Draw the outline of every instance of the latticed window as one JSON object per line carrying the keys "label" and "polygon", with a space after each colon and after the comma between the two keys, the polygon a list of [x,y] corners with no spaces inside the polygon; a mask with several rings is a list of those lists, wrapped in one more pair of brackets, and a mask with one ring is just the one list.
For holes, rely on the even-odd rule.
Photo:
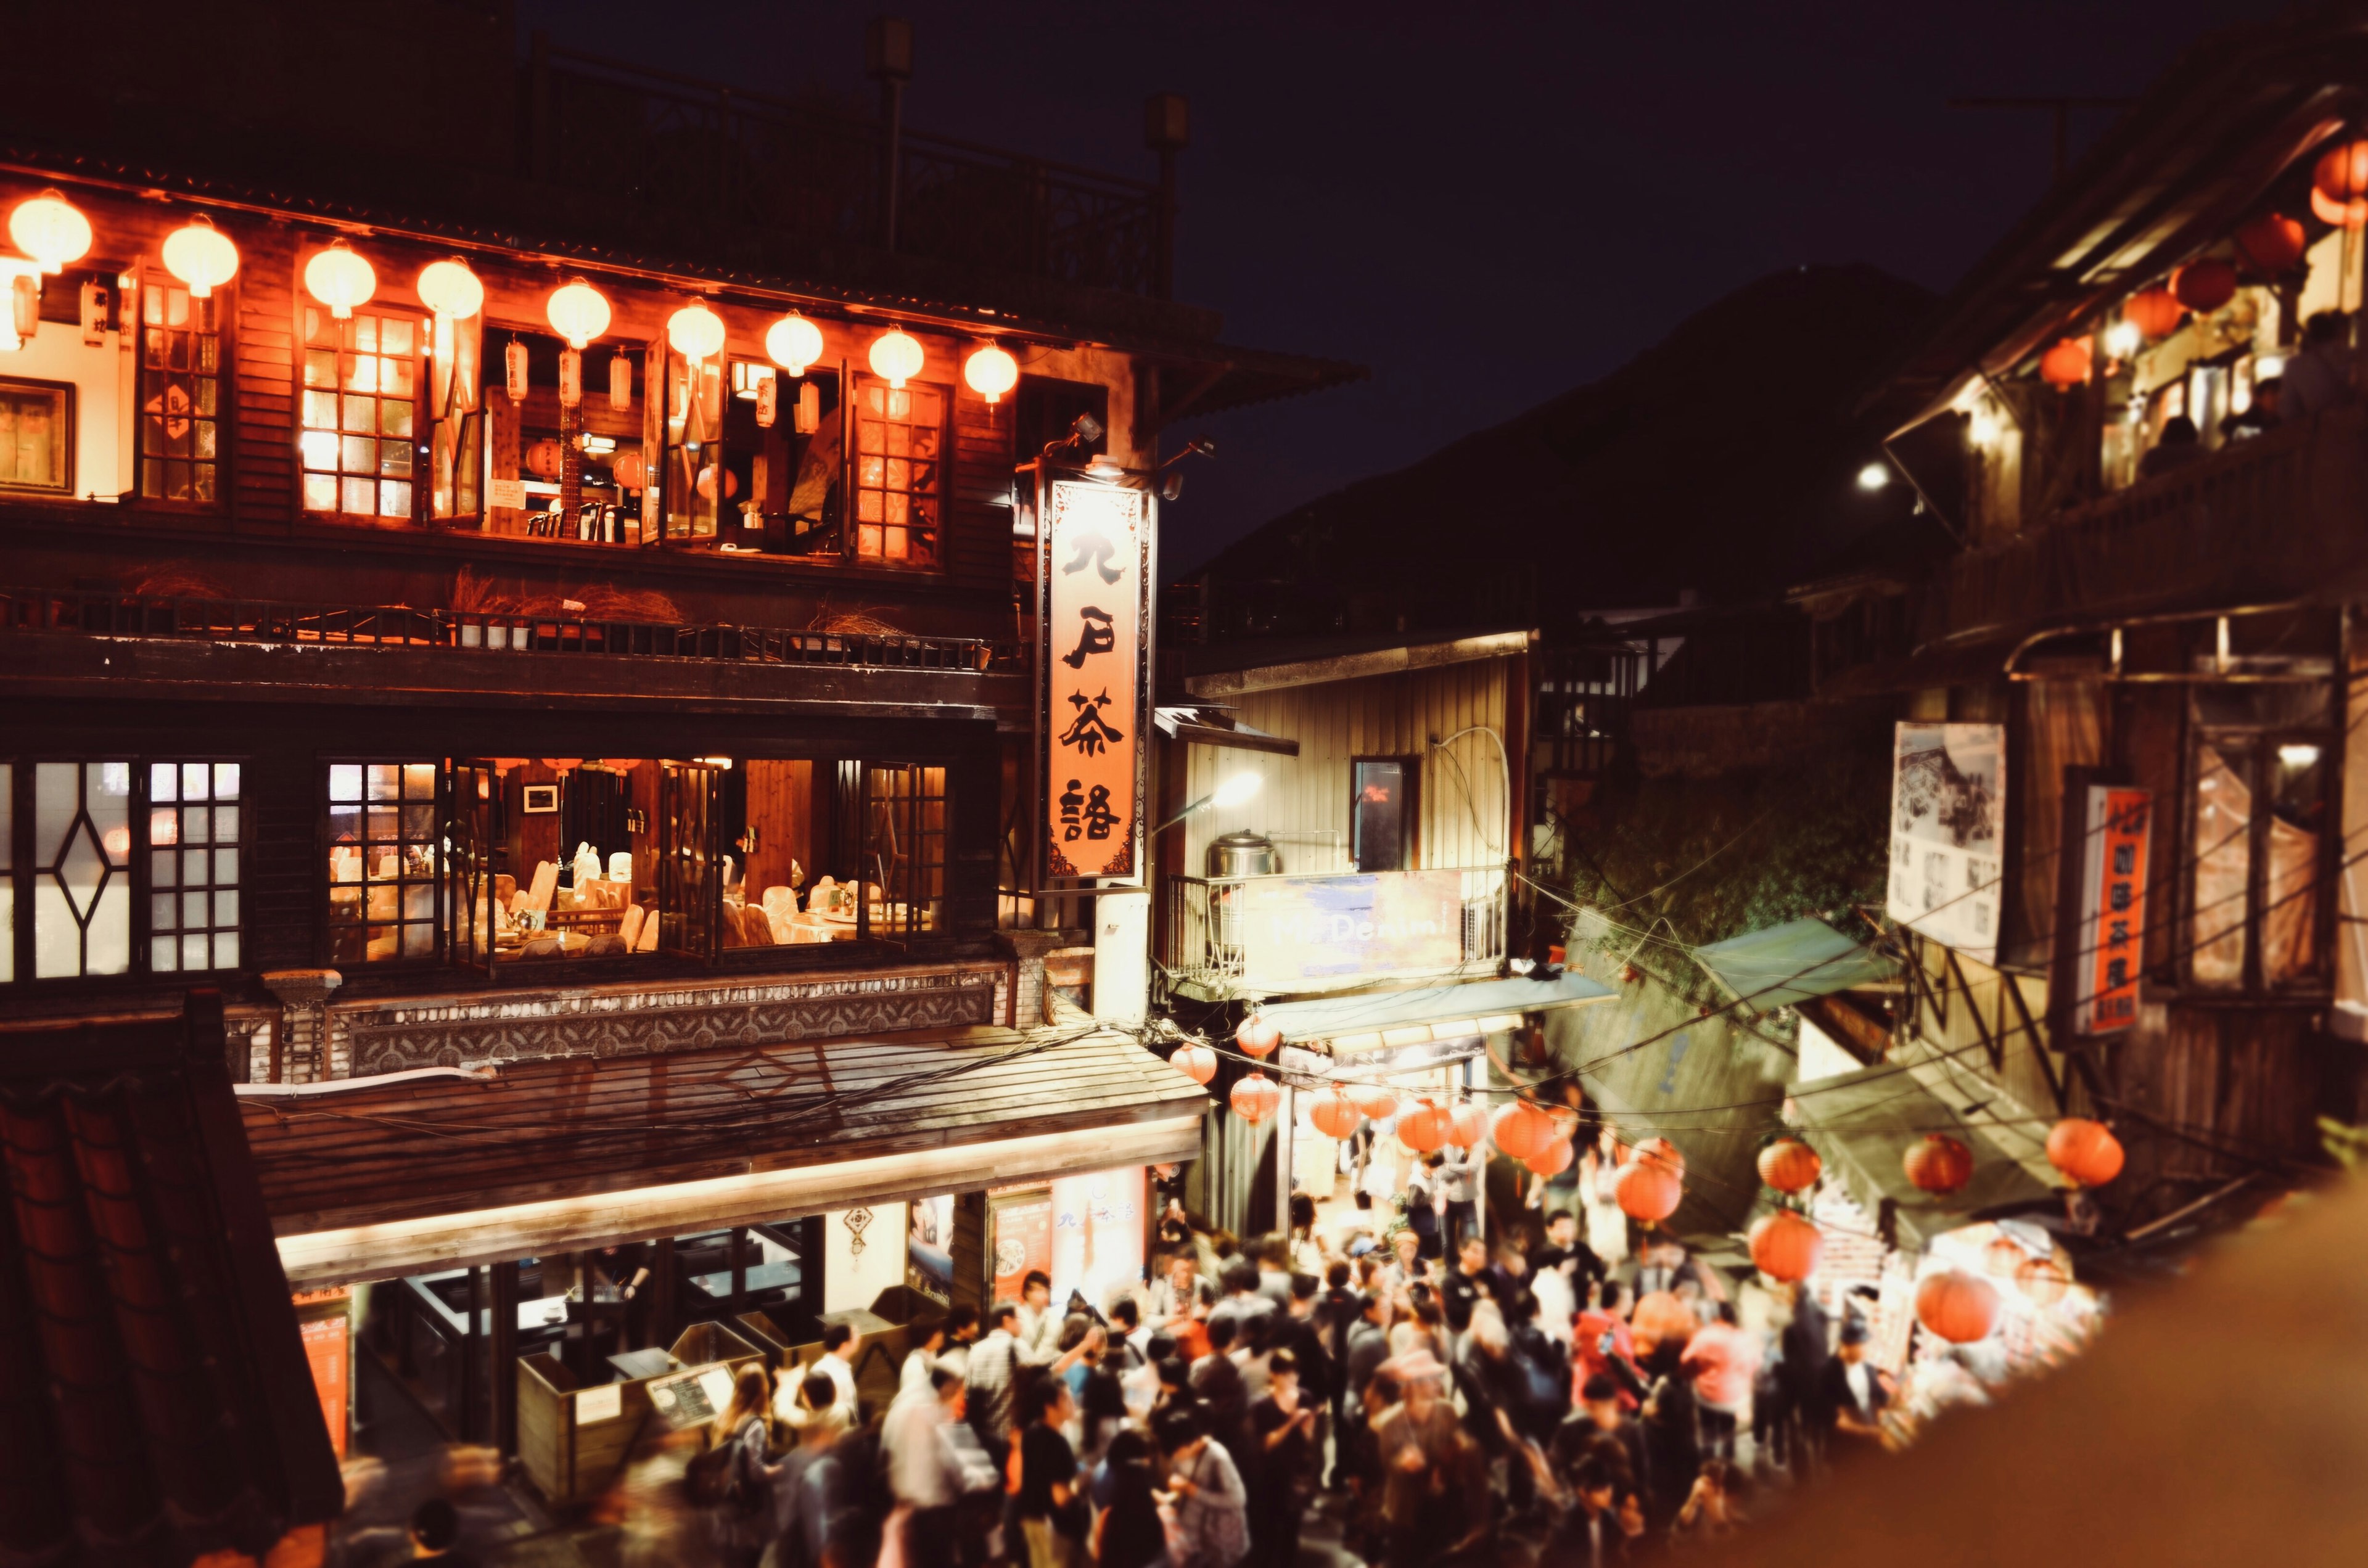
{"label": "latticed window", "polygon": [[124,760],[35,763],[32,836],[34,977],[42,979],[126,973],[131,966],[132,762]]}
{"label": "latticed window", "polygon": [[222,295],[194,300],[184,286],[152,278],[141,290],[140,494],[148,499],[205,504],[218,501],[222,439],[221,406]]}
{"label": "latticed window", "polygon": [[436,952],[438,767],[426,761],[331,765],[328,770],[328,921],[332,963],[356,963],[432,958]]}
{"label": "latticed window", "polygon": [[307,512],[365,518],[409,519],[414,514],[414,476],[421,326],[413,317],[359,311],[339,321],[325,308],[309,304],[305,310],[300,445],[303,509]]}
{"label": "latticed window", "polygon": [[240,961],[241,766],[237,763],[159,761],[149,764],[148,841],[150,852],[150,968],[156,973],[238,968]]}
{"label": "latticed window", "polygon": [[946,872],[946,779],[944,767],[890,763],[867,766],[864,873],[882,889],[880,903],[869,912],[871,935],[894,938],[943,929]]}
{"label": "latticed window", "polygon": [[917,384],[896,390],[879,381],[866,381],[859,389],[856,478],[856,557],[904,565],[933,565],[938,561],[946,399],[940,391]]}

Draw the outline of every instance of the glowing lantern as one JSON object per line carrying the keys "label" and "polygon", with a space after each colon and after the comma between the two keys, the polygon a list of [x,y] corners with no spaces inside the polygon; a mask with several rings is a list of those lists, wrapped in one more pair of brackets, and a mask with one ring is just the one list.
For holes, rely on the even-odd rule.
{"label": "glowing lantern", "polygon": [[2274,278],[2287,271],[2302,259],[2306,250],[2306,237],[2302,223],[2275,212],[2264,212],[2239,227],[2234,237],[2237,249],[2248,265],[2262,276]]}
{"label": "glowing lantern", "polygon": [[1947,1196],[1964,1187],[1973,1173],[1973,1158],[1966,1145],[1952,1137],[1938,1132],[1927,1134],[1921,1142],[1910,1147],[1903,1156],[1903,1167],[1907,1177],[1919,1190],[1938,1196]]}
{"label": "glowing lantern", "polygon": [[546,317],[553,330],[578,352],[607,331],[612,318],[609,303],[597,289],[579,277],[554,290],[546,301]]}
{"label": "glowing lantern", "polygon": [[609,374],[609,403],[613,412],[626,412],[630,410],[632,399],[633,374],[631,360],[623,352],[612,356]]}
{"label": "glowing lantern", "polygon": [[1234,1085],[1230,1096],[1232,1109],[1253,1126],[1274,1115],[1280,1105],[1281,1089],[1261,1073],[1254,1072]]}
{"label": "glowing lantern", "polygon": [[1486,1114],[1480,1106],[1467,1099],[1456,1103],[1449,1112],[1448,1141],[1462,1149],[1471,1150],[1487,1136],[1489,1125]]}
{"label": "glowing lantern", "polygon": [[777,321],[768,330],[765,342],[768,356],[791,377],[803,377],[808,367],[821,358],[824,346],[819,329],[809,320],[793,312]]}
{"label": "glowing lantern", "polygon": [[2172,275],[2171,290],[2179,302],[2201,314],[2207,314],[2226,304],[2234,296],[2238,283],[2235,268],[2228,262],[2216,258],[2204,258],[2181,267]]}
{"label": "glowing lantern", "polygon": [[423,302],[438,316],[457,321],[472,317],[482,310],[484,293],[481,279],[458,257],[431,263],[420,271],[416,288]]}
{"label": "glowing lantern", "polygon": [[349,319],[355,307],[367,303],[375,294],[375,273],[367,259],[357,254],[344,239],[338,239],[309,258],[303,275],[306,290],[318,301],[329,307],[334,319]]}
{"label": "glowing lantern", "polygon": [[2368,198],[2368,140],[2358,140],[2331,149],[2319,159],[2314,170],[2313,189],[2332,203],[2352,203]]}
{"label": "glowing lantern", "polygon": [[1018,363],[1009,353],[996,346],[990,345],[974,352],[964,364],[965,382],[989,404],[996,403],[1002,394],[1016,386],[1019,371]]}
{"label": "glowing lantern", "polygon": [[925,358],[922,347],[916,340],[900,330],[892,329],[874,341],[870,348],[869,360],[873,372],[887,381],[892,388],[902,389],[908,379],[917,375],[923,367]]}
{"label": "glowing lantern", "polygon": [[1987,1244],[1983,1252],[1983,1265],[1986,1272],[1995,1277],[2010,1278],[2030,1256],[2021,1245],[2008,1236],[2001,1234]]}
{"label": "glowing lantern", "polygon": [[1543,1177],[1551,1178],[1570,1168],[1577,1159],[1574,1146],[1567,1139],[1554,1138],[1549,1140],[1542,1148],[1523,1159],[1521,1163],[1532,1173]]}
{"label": "glowing lantern", "polygon": [[2071,1280],[2063,1266],[2052,1258],[2025,1257],[2016,1267],[2013,1277],[2018,1288],[2026,1298],[2041,1308],[2051,1307],[2063,1299],[2070,1288]]}
{"label": "glowing lantern", "polygon": [[2184,316],[2184,308],[2169,289],[2156,288],[2143,290],[2132,297],[2123,307],[2123,317],[2149,340],[2166,337],[2177,329]]}
{"label": "glowing lantern", "polygon": [[673,348],[688,359],[698,362],[712,357],[723,348],[727,335],[723,319],[703,304],[695,302],[674,312],[667,323],[668,340]]}
{"label": "glowing lantern", "polygon": [[2061,392],[2086,382],[2090,377],[2092,355],[2088,338],[2066,337],[2047,350],[2041,358],[2039,372],[2043,380]]}
{"label": "glowing lantern", "polygon": [[1347,1091],[1363,1116],[1373,1120],[1384,1120],[1396,1113],[1397,1097],[1387,1088],[1378,1085],[1350,1085]]}
{"label": "glowing lantern", "polygon": [[1790,1136],[1778,1138],[1760,1151],[1756,1165],[1763,1183],[1782,1193],[1798,1194],[1816,1183],[1822,1171],[1822,1159],[1806,1142]]}
{"label": "glowing lantern", "polygon": [[2050,1163],[2077,1187],[2098,1187],[2112,1181],[2123,1168],[2125,1153],[2117,1138],[2101,1123],[2089,1119],[2067,1118],[2058,1121],[2048,1134],[2044,1150]]}
{"label": "glowing lantern", "polygon": [[86,256],[93,243],[93,231],[88,220],[53,187],[20,203],[10,212],[8,233],[15,244],[46,274],[58,275],[64,265]]}
{"label": "glowing lantern", "polygon": [[1787,1282],[1804,1280],[1816,1270],[1822,1253],[1823,1236],[1820,1227],[1792,1210],[1777,1210],[1752,1224],[1748,1233],[1748,1250],[1756,1267],[1771,1279]]}
{"label": "glowing lantern", "polygon": [[1437,1151],[1446,1143],[1452,1126],[1450,1113],[1429,1098],[1424,1098],[1412,1109],[1399,1116],[1396,1126],[1396,1136],[1409,1150],[1425,1154]]}
{"label": "glowing lantern", "polygon": [[1337,1085],[1327,1085],[1314,1096],[1310,1108],[1310,1120],[1317,1130],[1337,1140],[1344,1140],[1350,1136],[1362,1119],[1362,1115],[1352,1099]]}
{"label": "glowing lantern", "polygon": [[1282,1041],[1281,1028],[1259,1015],[1253,1015],[1243,1020],[1236,1029],[1235,1041],[1242,1051],[1255,1058],[1264,1058],[1275,1051]]}
{"label": "glowing lantern", "polygon": [[540,759],[543,766],[564,776],[582,765],[583,758],[567,757],[565,758],[543,758]]}
{"label": "glowing lantern", "polygon": [[1615,1197],[1620,1208],[1631,1217],[1646,1223],[1656,1223],[1674,1213],[1682,1197],[1682,1183],[1677,1172],[1658,1160],[1645,1159],[1630,1164],[1621,1171],[1615,1184]]}
{"label": "glowing lantern", "polygon": [[1490,1133],[1498,1151],[1508,1158],[1522,1162],[1540,1152],[1555,1135],[1554,1122],[1543,1110],[1527,1100],[1517,1100],[1497,1111]]}
{"label": "glowing lantern", "polygon": [[1176,1050],[1169,1059],[1169,1064],[1204,1087],[1212,1081],[1218,1067],[1218,1061],[1214,1052],[1204,1045],[1188,1042]]}
{"label": "glowing lantern", "polygon": [[1969,1273],[1952,1269],[1929,1275],[1918,1287],[1915,1301],[1916,1313],[1920,1324],[1938,1337],[1953,1344],[1972,1343],[1987,1337],[1995,1327],[2001,1303],[1998,1290],[1988,1280]]}
{"label": "glowing lantern", "polygon": [[527,397],[529,388],[529,350],[524,343],[513,336],[505,350],[505,386],[507,394],[513,403],[521,402]]}
{"label": "glowing lantern", "polygon": [[214,289],[231,280],[238,273],[239,258],[235,245],[217,230],[209,217],[199,212],[186,225],[166,237],[161,248],[161,257],[167,270],[186,285],[192,298],[209,298]]}
{"label": "glowing lantern", "polygon": [[2347,202],[2332,199],[2315,187],[2310,193],[2310,204],[2315,216],[2333,227],[2358,228],[2368,226],[2368,199],[2358,199]]}
{"label": "glowing lantern", "polygon": [[1651,1164],[1662,1165],[1681,1179],[1685,1170],[1685,1160],[1681,1151],[1665,1138],[1654,1137],[1644,1141],[1629,1149],[1623,1156],[1622,1164]]}

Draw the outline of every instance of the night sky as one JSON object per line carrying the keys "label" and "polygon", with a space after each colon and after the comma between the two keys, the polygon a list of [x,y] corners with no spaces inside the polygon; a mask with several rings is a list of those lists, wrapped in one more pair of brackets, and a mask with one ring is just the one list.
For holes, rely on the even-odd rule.
{"label": "night sky", "polygon": [[[1164,514],[1166,567],[1179,571],[1284,510],[1360,476],[1395,468],[1620,365],[1700,306],[1767,270],[1804,263],[1865,261],[1944,290],[2044,190],[2053,124],[2046,113],[1952,110],[1952,96],[2134,96],[2208,29],[2273,14],[2277,6],[2222,0],[1993,0],[1978,5],[1869,3],[1806,6],[1177,4],[1136,6],[902,1],[916,34],[905,121],[912,127],[1148,178],[1156,166],[1141,142],[1142,100],[1155,89],[1191,97],[1194,142],[1184,155],[1178,296],[1222,310],[1229,340],[1351,360],[1373,370],[1363,384],[1178,427],[1219,437],[1216,463],[1195,462],[1184,503]],[[647,0],[520,0],[521,25],[549,27],[555,41],[759,89],[816,85],[867,104],[861,32],[879,6],[786,6],[743,0],[669,0],[656,27]],[[2090,109],[2075,115],[2076,154],[2112,117]]]}

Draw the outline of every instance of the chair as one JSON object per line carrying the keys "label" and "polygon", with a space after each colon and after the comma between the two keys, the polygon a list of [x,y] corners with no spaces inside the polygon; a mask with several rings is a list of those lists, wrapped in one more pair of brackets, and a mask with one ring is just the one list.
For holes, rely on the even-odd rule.
{"label": "chair", "polygon": [[519,954],[521,960],[555,960],[563,957],[563,946],[556,936],[545,936],[537,937],[526,943]]}
{"label": "chair", "polygon": [[608,860],[608,877],[612,881],[630,883],[632,879],[632,854],[629,851],[617,851],[610,854]]}
{"label": "chair", "polygon": [[631,948],[620,936],[613,934],[602,934],[591,937],[585,952],[586,957],[609,957],[628,955],[631,951]]}
{"label": "chair", "polygon": [[519,902],[513,905],[513,913],[549,913],[556,891],[559,868],[555,861],[540,861],[537,866],[530,887],[519,895]]}
{"label": "chair", "polygon": [[764,946],[774,945],[776,941],[767,912],[759,906],[741,905],[738,914],[739,924],[743,934],[743,946]]}
{"label": "chair", "polygon": [[767,888],[762,895],[761,907],[770,927],[773,940],[779,944],[792,940],[789,933],[799,913],[793,890],[785,886],[778,885]]}
{"label": "chair", "polygon": [[518,890],[517,879],[509,873],[496,873],[495,879],[495,901],[506,911],[512,907]]}
{"label": "chair", "polygon": [[633,951],[647,916],[642,905],[631,903],[624,912],[617,937],[625,951]]}
{"label": "chair", "polygon": [[[657,950],[662,922],[655,910],[650,910],[642,926],[640,937],[634,950],[640,953],[653,953]],[[637,910],[643,906],[636,905]]]}

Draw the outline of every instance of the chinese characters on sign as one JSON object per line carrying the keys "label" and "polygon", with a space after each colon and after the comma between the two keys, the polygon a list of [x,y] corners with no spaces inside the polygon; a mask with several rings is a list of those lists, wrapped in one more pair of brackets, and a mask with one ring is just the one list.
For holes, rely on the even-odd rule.
{"label": "chinese characters on sign", "polygon": [[1147,506],[1146,493],[1101,483],[1063,479],[1050,482],[1042,509],[1043,721],[1048,876],[1057,878],[1132,877],[1140,807],[1138,792],[1142,573]]}
{"label": "chinese characters on sign", "polygon": [[2084,886],[2081,929],[2082,951],[2073,971],[2085,979],[2075,1000],[2078,1032],[2089,1035],[2128,1029],[2135,1022],[2144,942],[2150,797],[2145,790],[2093,785],[2087,791]]}
{"label": "chinese characters on sign", "polygon": [[1992,724],[1901,722],[1896,727],[1887,911],[1893,918],[1932,939],[1985,963],[1995,963],[2001,910],[2006,775],[2004,726]]}

